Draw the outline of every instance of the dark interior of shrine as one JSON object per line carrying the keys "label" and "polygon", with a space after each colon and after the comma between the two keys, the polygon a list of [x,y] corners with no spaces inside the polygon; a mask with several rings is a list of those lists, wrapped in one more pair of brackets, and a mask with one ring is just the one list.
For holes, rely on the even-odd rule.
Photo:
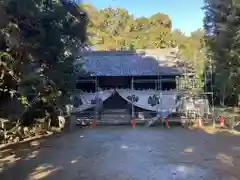
{"label": "dark interior of shrine", "polygon": [[133,82],[133,88],[136,90],[150,89],[165,90],[176,89],[176,85],[175,76],[160,76],[162,77],[156,76],[133,76],[135,77],[129,76],[102,76],[96,77],[92,76],[94,77],[80,77],[76,85],[76,89],[89,92],[95,92],[96,88],[105,89],[114,89],[116,88],[131,89],[132,85],[132,80]]}

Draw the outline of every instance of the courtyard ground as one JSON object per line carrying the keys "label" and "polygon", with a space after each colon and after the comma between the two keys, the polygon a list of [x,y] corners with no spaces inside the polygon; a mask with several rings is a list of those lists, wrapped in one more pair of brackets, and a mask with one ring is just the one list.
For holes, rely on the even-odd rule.
{"label": "courtyard ground", "polygon": [[0,180],[61,180],[235,180],[240,179],[240,136],[220,133],[208,133],[198,130],[189,130],[178,127],[174,127],[170,129],[163,129],[160,127],[154,127],[150,128],[144,127],[136,127],[134,130],[129,127],[99,127],[95,129],[78,129],[66,134],[32,142],[31,145],[21,145],[17,150],[7,149],[1,151],[0,165],[1,164]]}

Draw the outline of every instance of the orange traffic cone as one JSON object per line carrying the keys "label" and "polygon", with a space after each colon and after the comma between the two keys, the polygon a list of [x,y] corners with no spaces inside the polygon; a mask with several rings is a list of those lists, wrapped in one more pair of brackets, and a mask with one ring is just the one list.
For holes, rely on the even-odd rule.
{"label": "orange traffic cone", "polygon": [[220,117],[220,128],[224,128],[225,124],[224,122],[224,118],[222,117]]}
{"label": "orange traffic cone", "polygon": [[197,121],[197,128],[202,128],[202,122],[201,118],[198,118]]}
{"label": "orange traffic cone", "polygon": [[96,120],[93,120],[92,123],[92,128],[96,128]]}
{"label": "orange traffic cone", "polygon": [[168,128],[169,128],[169,123],[167,118],[165,121],[165,127]]}
{"label": "orange traffic cone", "polygon": [[135,120],[131,120],[131,124],[133,129],[135,128]]}

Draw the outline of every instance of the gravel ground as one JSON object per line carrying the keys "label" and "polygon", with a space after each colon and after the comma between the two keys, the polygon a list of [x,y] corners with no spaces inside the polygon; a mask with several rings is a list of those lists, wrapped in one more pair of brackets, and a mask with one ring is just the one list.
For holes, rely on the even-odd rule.
{"label": "gravel ground", "polygon": [[199,131],[180,128],[163,129],[159,127],[148,128],[146,127],[136,127],[136,129],[132,129],[128,127],[101,127],[94,129],[81,129],[58,137],[54,137],[44,140],[32,142],[31,145],[26,145],[22,146],[17,150],[5,150],[1,152],[0,162],[1,166],[0,179],[3,180],[85,180],[235,180],[240,179],[240,140],[239,136],[235,136],[223,134],[209,134]]}

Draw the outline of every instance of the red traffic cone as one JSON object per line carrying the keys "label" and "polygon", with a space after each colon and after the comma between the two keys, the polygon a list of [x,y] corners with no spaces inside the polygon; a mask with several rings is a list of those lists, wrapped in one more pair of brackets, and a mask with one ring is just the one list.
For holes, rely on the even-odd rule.
{"label": "red traffic cone", "polygon": [[93,120],[92,123],[92,128],[96,128],[96,120]]}
{"label": "red traffic cone", "polygon": [[223,128],[224,128],[225,124],[224,123],[224,118],[222,117],[220,117],[220,127]]}
{"label": "red traffic cone", "polygon": [[165,127],[168,128],[169,128],[169,124],[168,119],[165,119]]}
{"label": "red traffic cone", "polygon": [[131,120],[131,124],[133,129],[135,128],[135,120]]}

